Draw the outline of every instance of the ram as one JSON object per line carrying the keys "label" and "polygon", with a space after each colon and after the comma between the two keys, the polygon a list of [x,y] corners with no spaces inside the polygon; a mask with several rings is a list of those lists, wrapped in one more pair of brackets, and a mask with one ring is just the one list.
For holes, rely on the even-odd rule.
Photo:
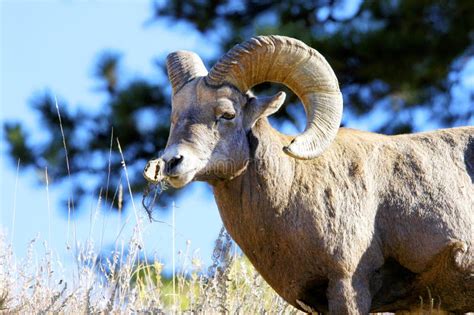
{"label": "ram", "polygon": [[[225,226],[233,238],[268,283],[287,301],[300,309],[339,314],[347,314],[417,309],[420,305],[420,298],[430,295],[441,309],[458,312],[474,311],[474,126],[407,135],[388,136],[339,127],[342,113],[342,98],[336,77],[326,60],[315,50],[295,39],[281,36],[260,36],[236,46],[220,59],[208,73],[200,58],[192,52],[181,51],[170,54],[166,62],[173,91],[170,135],[163,156],[148,163],[144,175],[151,183],[163,180],[178,188],[194,180],[205,181],[212,185],[216,201]],[[307,125],[303,133],[295,137],[283,135],[271,127],[266,117],[277,111],[285,101],[283,91],[272,97],[256,98],[249,92],[252,87],[265,81],[281,83],[290,88],[302,101],[307,115]]]}

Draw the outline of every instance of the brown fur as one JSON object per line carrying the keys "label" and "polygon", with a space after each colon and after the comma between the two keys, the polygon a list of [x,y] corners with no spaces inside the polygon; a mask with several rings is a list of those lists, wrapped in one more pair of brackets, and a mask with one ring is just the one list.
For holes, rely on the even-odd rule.
{"label": "brown fur", "polygon": [[[299,300],[319,311],[337,314],[368,311],[367,304],[371,311],[386,311],[407,310],[419,307],[421,298],[429,292],[440,301],[442,309],[465,312],[474,310],[474,243],[474,193],[472,164],[474,165],[474,127],[450,129],[412,135],[386,136],[342,128],[333,144],[319,158],[304,161],[291,158],[280,151],[271,149],[288,144],[288,138],[275,132],[265,120],[260,120],[248,136],[251,159],[244,173],[233,180],[215,183],[214,193],[226,228],[262,275],[279,294],[296,307]],[[464,244],[464,269],[457,266],[452,249],[453,244]],[[340,310],[328,307],[327,296],[333,293],[341,297]],[[354,296],[353,302],[343,299],[345,295]]]}

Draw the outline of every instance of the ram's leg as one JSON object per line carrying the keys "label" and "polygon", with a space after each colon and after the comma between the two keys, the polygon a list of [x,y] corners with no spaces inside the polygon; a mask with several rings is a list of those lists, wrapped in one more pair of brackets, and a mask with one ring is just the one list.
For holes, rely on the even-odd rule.
{"label": "ram's leg", "polygon": [[329,306],[329,314],[369,314],[371,303],[371,297],[368,282],[359,280],[353,277],[346,277],[329,280],[327,295]]}

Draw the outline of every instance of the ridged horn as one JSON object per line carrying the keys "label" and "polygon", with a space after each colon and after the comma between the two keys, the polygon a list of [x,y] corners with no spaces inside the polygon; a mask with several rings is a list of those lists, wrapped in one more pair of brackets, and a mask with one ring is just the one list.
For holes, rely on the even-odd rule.
{"label": "ridged horn", "polygon": [[173,95],[177,93],[186,83],[197,77],[202,76],[206,76],[208,73],[200,57],[196,54],[192,52],[186,51],[179,51],[171,53],[167,56],[167,68],[168,76],[170,80],[172,87],[173,91]]}
{"label": "ridged horn", "polygon": [[299,97],[303,104],[307,115],[307,123],[305,131],[301,134],[295,137],[289,145],[283,148],[286,153],[295,158],[302,159],[310,159],[318,156],[329,146],[335,137],[341,122],[343,102],[336,76],[324,57],[314,49],[300,41],[292,38],[281,36],[258,36],[234,47],[214,65],[206,78],[207,85],[218,86],[225,84],[231,84],[244,93],[257,84],[264,82],[271,82],[282,83],[288,87]]}

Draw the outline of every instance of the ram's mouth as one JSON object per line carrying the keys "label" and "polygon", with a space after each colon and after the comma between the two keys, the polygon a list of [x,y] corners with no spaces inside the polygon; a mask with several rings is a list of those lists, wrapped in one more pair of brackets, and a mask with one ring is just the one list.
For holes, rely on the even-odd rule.
{"label": "ram's mouth", "polygon": [[184,186],[193,180],[195,175],[197,171],[196,168],[179,173],[175,173],[169,174],[166,173],[165,163],[161,158],[155,159],[148,162],[143,172],[143,175],[148,182],[155,184],[165,181],[175,188],[180,188]]}
{"label": "ram's mouth", "polygon": [[180,188],[184,186],[193,180],[196,173],[196,169],[192,169],[183,173],[177,174],[168,175],[163,178],[173,187],[176,188]]}

